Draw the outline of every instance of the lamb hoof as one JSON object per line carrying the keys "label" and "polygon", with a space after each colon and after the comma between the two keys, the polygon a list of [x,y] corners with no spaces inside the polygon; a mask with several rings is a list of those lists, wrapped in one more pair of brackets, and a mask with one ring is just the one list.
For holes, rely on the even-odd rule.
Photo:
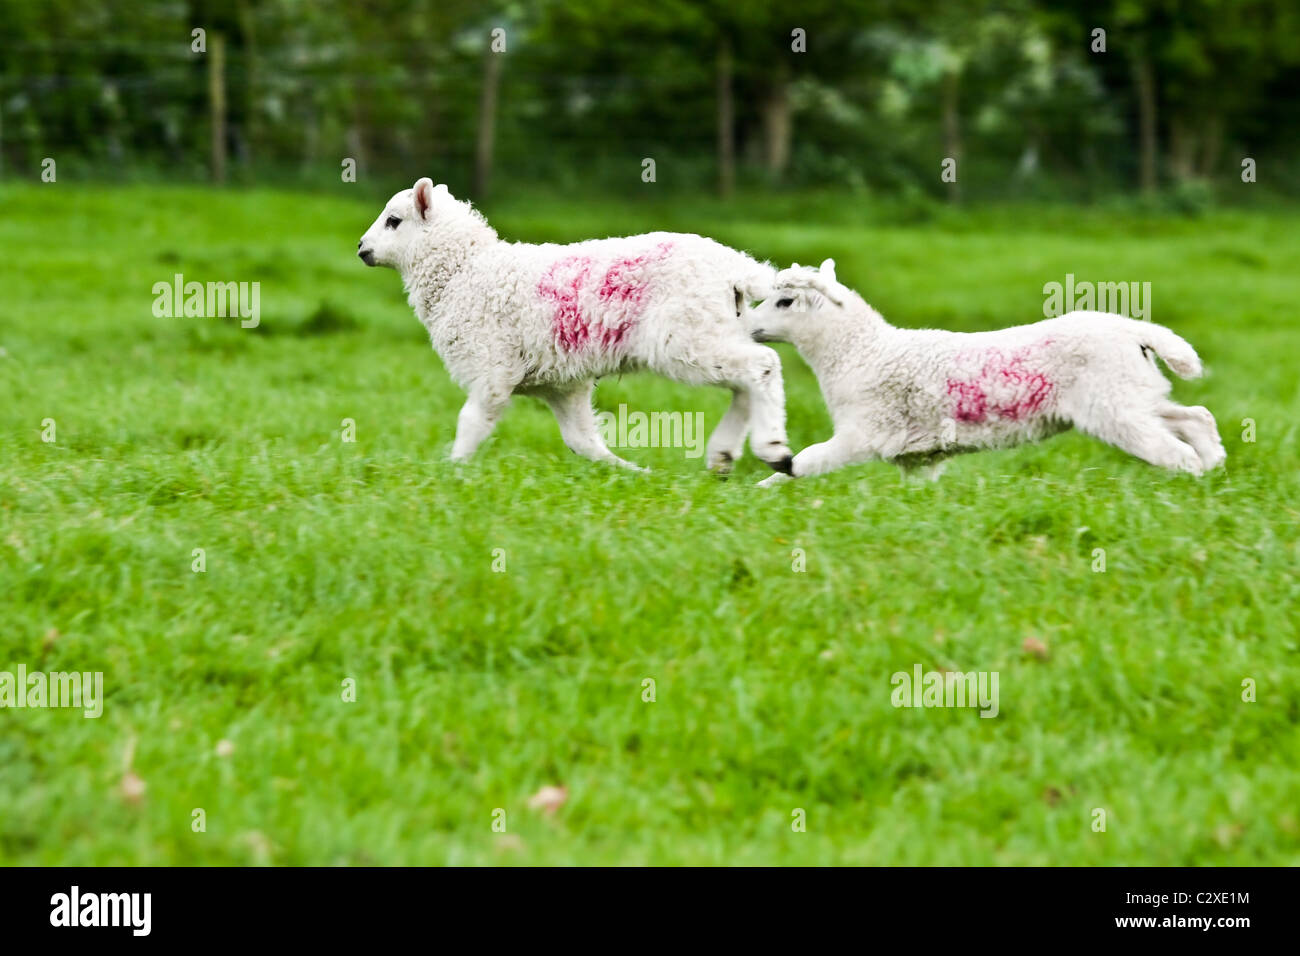
{"label": "lamb hoof", "polygon": [[793,477],[793,457],[790,453],[776,461],[768,461],[767,464],[777,472]]}
{"label": "lamb hoof", "polygon": [[733,455],[729,452],[718,452],[710,458],[707,466],[708,470],[720,477],[725,477],[729,476],[733,469],[734,463]]}

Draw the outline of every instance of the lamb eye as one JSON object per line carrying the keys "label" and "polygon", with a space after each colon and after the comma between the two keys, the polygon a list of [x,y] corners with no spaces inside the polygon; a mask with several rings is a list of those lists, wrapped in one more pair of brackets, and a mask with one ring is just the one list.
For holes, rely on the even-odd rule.
{"label": "lamb eye", "polygon": [[782,308],[780,309],[789,308],[793,303],[794,299],[789,297],[779,299],[776,303],[776,308]]}
{"label": "lamb eye", "polygon": [[402,220],[399,217],[391,216],[386,219],[385,227],[391,229],[396,229],[400,224]]}

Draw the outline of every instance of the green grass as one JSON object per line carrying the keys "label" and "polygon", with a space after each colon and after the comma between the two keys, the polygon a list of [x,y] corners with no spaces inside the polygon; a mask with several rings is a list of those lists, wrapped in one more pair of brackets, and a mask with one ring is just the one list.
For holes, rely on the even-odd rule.
{"label": "green grass", "polygon": [[[1174,396],[1215,411],[1229,455],[1227,469],[1200,480],[1166,474],[1080,435],[955,461],[938,484],[904,484],[890,465],[869,465],[764,493],[753,486],[766,470],[750,457],[723,483],[677,449],[626,449],[653,473],[623,474],[571,456],[543,405],[522,398],[468,466],[446,462],[460,399],[405,303],[396,274],[360,267],[354,242],[381,206],[374,197],[56,185],[0,189],[0,449],[0,669],[103,671],[107,701],[99,720],[68,710],[0,710],[0,862],[14,864],[464,863],[1279,864],[1300,862],[1300,671],[1296,627],[1300,215],[1288,210],[1218,213],[1193,221],[1102,210],[1010,208],[928,214],[914,224],[822,199],[809,216],[792,199],[730,207],[517,199],[487,210],[508,238],[565,240],[659,228],[699,231],[781,262],[837,257],[839,274],[899,324],[975,331],[1040,317],[1045,282],[1077,278],[1152,282],[1154,318],[1193,341],[1212,373]],[[234,320],[153,318],[151,286],[177,272],[189,279],[261,282],[262,328],[242,331]],[[891,674],[922,667],[999,672],[1001,714],[891,706]],[[724,410],[724,394],[635,374],[599,385],[600,407],[703,411],[710,428]],[[784,347],[792,446],[821,441],[830,431],[811,373]],[[552,816],[526,806],[543,785],[566,785],[569,801]],[[123,793],[127,758],[144,796]],[[356,443],[340,441],[342,419],[356,420]],[[791,832],[795,807],[807,811],[807,833]],[[1094,807],[1108,812],[1105,833],[1092,831]],[[57,442],[40,440],[45,418],[56,420]],[[206,551],[206,573],[191,571],[193,549]],[[356,703],[340,699],[344,679],[356,680]],[[206,811],[206,833],[191,830],[193,809]],[[505,809],[507,834],[493,832],[494,809]]]}

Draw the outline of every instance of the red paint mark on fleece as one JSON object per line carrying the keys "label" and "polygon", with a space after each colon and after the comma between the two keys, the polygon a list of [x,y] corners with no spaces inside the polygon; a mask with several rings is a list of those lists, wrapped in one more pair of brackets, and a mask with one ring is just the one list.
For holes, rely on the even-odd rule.
{"label": "red paint mark on fleece", "polygon": [[570,256],[556,261],[539,281],[537,292],[543,298],[553,303],[552,324],[557,343],[566,351],[576,351],[586,344],[589,334],[589,324],[581,309],[579,295],[588,278],[593,263],[590,257]]}
{"label": "red paint mark on fleece", "polygon": [[953,416],[958,422],[983,423],[991,414],[1004,420],[1019,421],[1041,412],[1056,387],[1053,381],[1030,364],[1035,354],[1051,344],[1050,338],[1006,353],[994,348],[958,355],[958,366],[978,364],[978,372],[964,378],[949,378],[946,383],[948,395],[954,398]]}
{"label": "red paint mark on fleece", "polygon": [[976,382],[965,382],[949,379],[947,383],[948,394],[956,399],[953,415],[956,421],[976,423],[984,421],[987,408],[987,397],[983,389]]}
{"label": "red paint mark on fleece", "polygon": [[[598,282],[593,280],[594,260],[591,256],[573,255],[556,260],[540,279],[537,288],[538,295],[553,304],[552,325],[557,345],[564,351],[577,351],[592,343],[602,350],[619,348],[639,320],[645,307],[650,282],[642,273],[643,267],[652,262],[662,261],[672,249],[671,242],[664,242],[642,255],[617,259],[606,268]],[[590,298],[593,293],[597,301],[595,311],[584,307],[583,298],[591,305]]]}

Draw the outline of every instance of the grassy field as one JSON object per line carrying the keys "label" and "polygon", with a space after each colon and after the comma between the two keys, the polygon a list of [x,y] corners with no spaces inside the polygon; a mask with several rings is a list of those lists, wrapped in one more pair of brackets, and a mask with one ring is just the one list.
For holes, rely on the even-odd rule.
{"label": "grassy field", "polygon": [[[1226,469],[1199,480],[1163,473],[1082,435],[955,461],[937,484],[903,483],[892,466],[870,465],[767,492],[753,487],[767,470],[749,457],[725,483],[675,448],[624,450],[652,473],[620,473],[571,456],[543,405],[520,398],[474,462],[457,468],[446,461],[460,402],[391,272],[363,268],[353,251],[382,198],[59,185],[0,188],[0,608],[0,670],[103,671],[106,702],[98,720],[71,710],[0,710],[0,862],[11,864],[491,864],[496,863],[1231,864],[1300,863],[1300,661],[1297,632],[1300,215],[1287,210],[1214,213],[1195,221],[1125,212],[1003,207],[968,213],[877,214],[834,196],[724,208],[707,202],[593,204],[523,197],[487,209],[505,237],[563,241],[658,228],[699,231],[779,262],[837,257],[839,274],[898,324],[978,330],[1040,318],[1045,281],[1151,281],[1154,319],[1191,339],[1210,368],[1206,380],[1176,384],[1175,397],[1215,412],[1229,456]],[[261,282],[261,327],[217,319],[153,317],[151,286],[181,272],[187,279]],[[999,672],[1001,713],[892,707],[892,673],[937,669]],[[703,411],[712,428],[727,396],[636,374],[599,385],[602,409]],[[784,346],[791,443],[797,449],[830,434],[814,378]],[[554,813],[527,805],[544,786],[568,788]],[[355,420],[355,443],[341,441],[342,420]]]}

